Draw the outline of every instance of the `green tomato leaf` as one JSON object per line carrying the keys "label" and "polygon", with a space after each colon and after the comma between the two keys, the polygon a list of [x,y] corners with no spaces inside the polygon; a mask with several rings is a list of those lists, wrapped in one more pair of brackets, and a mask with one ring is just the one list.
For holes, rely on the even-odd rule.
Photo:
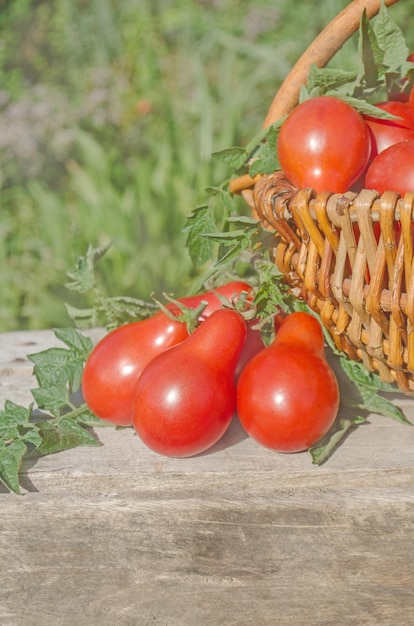
{"label": "green tomato leaf", "polygon": [[70,407],[70,400],[68,390],[65,384],[53,384],[30,390],[39,408],[43,410],[48,411],[55,417],[59,417],[63,411]]}
{"label": "green tomato leaf", "polygon": [[412,424],[399,408],[393,403],[385,397],[373,392],[368,393],[362,387],[360,391],[363,401],[360,406],[366,410],[387,417],[389,417],[403,424],[412,425]]}
{"label": "green tomato leaf", "polygon": [[75,329],[73,328],[65,328],[61,329],[54,329],[54,333],[56,337],[74,351],[75,354],[79,354],[83,358],[87,357],[91,350],[93,345],[92,340],[88,337],[85,336]]}
{"label": "green tomato leaf", "polygon": [[376,88],[380,83],[380,77],[384,74],[386,67],[383,63],[384,53],[378,42],[375,32],[365,10],[364,11],[361,18],[360,27],[360,35],[358,48],[359,52],[361,65],[360,78],[363,83],[369,88]]}
{"label": "green tomato leaf", "polygon": [[77,328],[84,330],[91,328],[97,325],[98,313],[97,308],[87,308],[81,309],[65,303],[65,307],[69,317],[74,323]]}
{"label": "green tomato leaf", "polygon": [[70,392],[74,392],[80,387],[83,365],[92,348],[93,344],[90,338],[84,336],[76,330],[72,328],[66,329],[55,329],[55,336],[60,340],[68,345],[69,349],[56,347],[34,354],[28,355],[28,357],[34,364],[34,368],[33,372],[40,387],[47,387],[55,385],[67,385]]}
{"label": "green tomato leaf", "polygon": [[30,419],[32,412],[32,403],[28,408],[16,404],[10,400],[6,400],[4,407],[4,409],[0,411],[0,430],[9,426],[24,426],[29,424]]}
{"label": "green tomato leaf", "polygon": [[248,154],[245,148],[241,147],[231,147],[223,150],[212,153],[212,157],[231,168],[236,170],[241,168],[245,163],[246,159],[248,158]]}
{"label": "green tomato leaf", "polygon": [[313,96],[326,94],[331,91],[335,91],[341,89],[346,85],[353,86],[358,74],[357,71],[348,71],[332,68],[319,68],[314,62],[310,68],[307,80],[307,90],[312,93]]}
{"label": "green tomato leaf", "polygon": [[320,465],[326,462],[351,430],[357,426],[366,422],[366,418],[358,415],[352,418],[341,418],[323,439],[309,449],[313,464]]}
{"label": "green tomato leaf", "polygon": [[212,258],[213,252],[213,242],[201,235],[216,231],[215,223],[209,205],[204,205],[195,208],[187,219],[183,232],[188,233],[186,243],[191,259],[195,267],[199,268]]}
{"label": "green tomato leaf", "polygon": [[34,425],[20,436],[23,441],[36,449],[40,446],[42,442],[42,438],[38,431],[37,427],[38,426]]}
{"label": "green tomato leaf", "polygon": [[409,50],[402,32],[398,25],[391,19],[390,14],[384,2],[381,2],[380,10],[374,24],[373,30],[374,30],[378,47],[383,51],[383,56],[381,60],[384,66],[388,68],[387,71],[396,72],[405,64],[410,51]]}
{"label": "green tomato leaf", "polygon": [[[68,414],[68,418],[74,419],[77,423],[85,427],[93,428],[94,427],[114,427],[111,423],[95,416],[85,404],[78,409],[72,412],[72,415]],[[76,412],[76,415],[73,414]]]}
{"label": "green tomato leaf", "polygon": [[7,445],[0,440],[0,481],[10,490],[17,494],[20,494],[19,477],[19,472],[23,458],[27,451],[27,447],[23,440],[18,440],[12,441]]}
{"label": "green tomato leaf", "polygon": [[96,284],[95,269],[96,264],[108,250],[111,244],[99,248],[95,248],[90,244],[88,247],[87,252],[85,256],[80,256],[77,260],[76,265],[74,270],[67,272],[67,275],[70,280],[66,282],[65,287],[70,290],[80,293],[84,293],[94,288]]}
{"label": "green tomato leaf", "polygon": [[365,100],[351,96],[343,96],[342,99],[356,109],[359,113],[364,114],[380,119],[401,120],[398,116],[393,115],[386,111],[370,103]]}
{"label": "green tomato leaf", "polygon": [[80,425],[70,419],[63,418],[55,422],[51,422],[47,421],[39,423],[38,428],[42,439],[42,443],[37,449],[37,453],[41,455],[46,455],[80,446],[100,446],[101,444],[93,435]]}

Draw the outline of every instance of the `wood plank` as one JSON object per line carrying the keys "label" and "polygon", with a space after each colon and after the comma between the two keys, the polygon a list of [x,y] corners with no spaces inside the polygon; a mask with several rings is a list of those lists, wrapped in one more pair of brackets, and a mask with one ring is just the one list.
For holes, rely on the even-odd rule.
{"label": "wood plank", "polygon": [[[279,455],[260,447],[247,437],[236,418],[222,441],[209,452],[191,459],[169,459],[150,452],[129,429],[100,428],[95,431],[103,445],[96,448],[78,448],[25,463],[22,496],[0,492],[0,625],[9,626],[51,624],[58,626],[132,625],[145,626],[212,626],[369,625],[414,624],[414,428],[372,414],[367,425],[354,430],[326,465],[313,467],[308,454]],[[30,401],[31,367],[24,355],[58,344],[50,331],[30,333],[0,335],[0,405],[7,398],[24,403]],[[396,393],[394,400],[414,422],[414,400]]]}

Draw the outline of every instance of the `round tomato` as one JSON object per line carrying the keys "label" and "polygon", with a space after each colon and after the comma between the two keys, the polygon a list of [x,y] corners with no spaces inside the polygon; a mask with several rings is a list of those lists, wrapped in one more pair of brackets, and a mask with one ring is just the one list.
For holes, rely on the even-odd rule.
{"label": "round tomato", "polygon": [[[401,126],[408,128],[414,129],[414,123],[411,114],[410,108],[407,102],[401,101],[396,101],[388,100],[380,103],[376,103],[375,106],[399,118],[398,120],[387,120]],[[364,116],[366,120],[368,117]],[[377,119],[375,118],[369,118],[370,119]]]}
{"label": "round tomato", "polygon": [[394,144],[389,147],[374,158],[366,173],[365,185],[367,189],[373,189],[381,193],[388,191],[394,191],[402,195],[408,192],[414,192],[414,140],[406,140],[401,142]]}
{"label": "round tomato", "polygon": [[393,120],[376,118],[369,116],[363,116],[371,132],[371,161],[378,154],[393,144],[408,139],[414,139],[414,129],[409,108],[407,103],[395,101],[389,101],[376,104],[377,107],[399,117],[401,119]]}
{"label": "round tomato", "polygon": [[278,155],[281,167],[287,178],[297,188],[314,188],[317,192],[328,191],[342,193],[349,189],[365,169],[370,156],[371,142],[368,128],[362,116],[351,106],[338,98],[327,96],[322,96],[309,99],[298,105],[288,116],[281,126],[278,142]]}
{"label": "round tomato", "polygon": [[206,450],[221,438],[229,426],[235,410],[235,370],[246,336],[246,325],[242,316],[233,309],[220,309],[207,318],[185,341],[159,355],[148,364],[138,379],[135,388],[131,408],[131,415],[135,430],[144,443],[155,452],[168,456],[181,457],[193,456]]}

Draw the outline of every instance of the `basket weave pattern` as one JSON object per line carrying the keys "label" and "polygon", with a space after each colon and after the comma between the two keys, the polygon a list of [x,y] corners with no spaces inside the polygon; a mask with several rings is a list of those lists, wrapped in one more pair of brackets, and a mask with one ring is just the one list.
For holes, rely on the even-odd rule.
{"label": "basket weave pattern", "polygon": [[253,213],[265,227],[276,232],[275,246],[272,252],[275,262],[289,284],[297,290],[298,296],[317,312],[338,348],[352,359],[362,361],[370,371],[376,371],[384,381],[397,383],[400,389],[406,392],[414,392],[414,296],[413,219],[414,194],[410,193],[402,197],[391,191],[381,195],[374,191],[365,189],[358,193],[348,192],[344,194],[316,193],[310,189],[295,190],[284,178],[281,171],[258,180],[251,189],[246,189],[243,194]]}

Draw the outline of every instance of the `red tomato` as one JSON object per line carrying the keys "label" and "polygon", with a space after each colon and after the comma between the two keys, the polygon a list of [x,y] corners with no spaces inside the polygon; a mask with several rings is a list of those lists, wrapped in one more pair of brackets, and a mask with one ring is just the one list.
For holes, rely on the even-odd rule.
{"label": "red tomato", "polygon": [[[108,333],[93,349],[85,365],[82,382],[82,389],[85,401],[92,412],[98,417],[120,426],[131,426],[130,407],[132,393],[137,379],[145,366],[159,353],[184,340],[188,335],[186,324],[171,320],[165,313],[159,312],[150,318],[127,324]],[[189,308],[195,309],[203,300],[208,303],[201,316],[200,321],[204,320],[214,311],[223,306],[215,292],[210,291],[180,299],[179,301]],[[215,291],[230,300],[239,298],[242,293],[251,291],[251,285],[241,281],[234,281],[218,287]],[[180,313],[179,308],[170,302],[167,306],[176,316]]]}
{"label": "red tomato", "polygon": [[131,407],[132,421],[138,435],[149,448],[160,454],[177,457],[193,456],[206,450],[221,438],[229,426],[235,410],[235,370],[246,336],[246,325],[242,316],[234,310],[222,309],[215,312],[204,322],[182,343],[159,355],[149,363],[137,380]]}
{"label": "red tomato", "polygon": [[186,323],[171,320],[168,316],[160,312],[149,318],[124,325],[110,332],[94,347],[85,364],[82,380],[82,390],[85,401],[90,410],[98,417],[120,426],[131,426],[130,408],[132,393],[137,379],[145,366],[159,353],[184,340],[188,335]]}
{"label": "red tomato", "polygon": [[274,345],[296,345],[300,347],[306,346],[306,350],[312,352],[320,357],[324,357],[325,345],[324,336],[321,324],[314,316],[306,312],[302,312],[298,311],[287,316],[282,323],[278,322],[277,337]]}
{"label": "red tomato", "polygon": [[[321,352],[321,335],[317,329],[314,339],[312,334],[313,320],[308,324],[304,316],[296,314],[290,315],[280,328],[273,343],[255,356],[243,369],[237,385],[237,411],[242,425],[248,434],[260,444],[275,451],[288,453],[306,450],[320,440],[328,431],[334,423],[339,407],[339,389],[336,377]],[[300,341],[303,328],[304,342]]]}
{"label": "red tomato", "polygon": [[278,154],[281,167],[287,178],[297,188],[314,188],[317,192],[328,191],[342,193],[349,189],[365,169],[370,155],[370,136],[368,128],[362,116],[351,106],[338,98],[327,96],[320,96],[305,101],[296,107],[288,116],[281,127],[278,142]]}
{"label": "red tomato", "polygon": [[390,146],[405,140],[414,140],[414,130],[394,124],[386,120],[371,121],[367,120],[367,124],[372,132],[372,146],[371,161],[380,153],[382,152]]}
{"label": "red tomato", "polygon": [[[408,108],[409,108],[412,119],[414,120],[414,86],[413,86],[409,94],[408,101]],[[409,60],[413,61],[414,60],[409,58]]]}
{"label": "red tomato", "polygon": [[366,176],[365,185],[367,189],[374,189],[381,193],[388,190],[397,192],[402,195],[408,192],[414,192],[414,140],[407,140],[392,145],[375,157],[367,171]]}
{"label": "red tomato", "polygon": [[[389,121],[401,126],[409,128],[414,129],[414,125],[413,120],[411,116],[410,108],[407,102],[401,101],[396,101],[388,100],[380,103],[376,103],[375,106],[391,114],[400,118],[399,120],[389,120]],[[368,116],[364,116],[365,120],[367,118],[376,120],[376,118],[372,118]]]}
{"label": "red tomato", "polygon": [[377,107],[387,111],[392,114],[400,117],[400,120],[388,120],[376,118],[369,116],[363,116],[371,132],[371,161],[380,153],[391,145],[407,139],[414,140],[414,129],[409,108],[407,103],[395,101],[389,101],[376,104]]}
{"label": "red tomato", "polygon": [[[179,302],[191,309],[195,309],[203,301],[208,303],[201,315],[201,319],[205,319],[223,305],[219,297],[222,296],[230,302],[235,302],[240,298],[242,294],[245,294],[247,300],[252,300],[251,295],[252,287],[247,283],[243,281],[233,281],[217,287],[212,290],[191,296],[180,298]],[[180,313],[179,309],[173,303],[169,303],[168,307],[176,316]]]}
{"label": "red tomato", "polygon": [[253,328],[254,325],[257,320],[247,323],[247,333],[246,340],[239,358],[236,370],[236,381],[246,364],[260,351],[265,347],[264,341],[263,341],[260,330]]}

